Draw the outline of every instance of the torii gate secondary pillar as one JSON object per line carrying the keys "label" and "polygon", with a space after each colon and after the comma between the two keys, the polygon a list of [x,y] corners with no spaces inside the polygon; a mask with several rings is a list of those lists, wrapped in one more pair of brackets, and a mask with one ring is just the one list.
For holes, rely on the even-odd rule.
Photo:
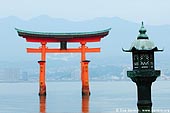
{"label": "torii gate secondary pillar", "polygon": [[40,66],[40,70],[39,83],[39,95],[42,96],[46,96],[46,89],[45,76],[45,61],[38,61],[38,62]]}
{"label": "torii gate secondary pillar", "polygon": [[82,82],[82,96],[90,96],[89,84],[89,80],[88,69],[88,65],[90,61],[89,60],[86,60],[82,61],[82,73],[81,71],[82,74],[82,78],[81,76]]}

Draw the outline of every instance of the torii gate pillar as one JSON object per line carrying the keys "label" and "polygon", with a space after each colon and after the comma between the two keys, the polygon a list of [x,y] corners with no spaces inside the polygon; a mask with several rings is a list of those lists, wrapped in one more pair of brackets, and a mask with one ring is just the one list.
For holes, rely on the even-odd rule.
{"label": "torii gate pillar", "polygon": [[87,46],[86,48],[86,42],[82,42],[80,43],[81,45],[81,73],[82,87],[82,95],[85,96],[90,96],[89,83],[88,69],[88,65],[90,61],[86,60],[86,50]]}
{"label": "torii gate pillar", "polygon": [[46,72],[45,70],[46,68],[45,64],[46,66],[46,44],[48,43],[44,42],[41,42],[41,46],[42,44],[41,49],[41,61],[38,61],[38,62],[40,66],[40,70],[39,83],[39,95],[41,96],[45,96],[46,94],[46,85],[45,80],[46,82],[45,78]]}

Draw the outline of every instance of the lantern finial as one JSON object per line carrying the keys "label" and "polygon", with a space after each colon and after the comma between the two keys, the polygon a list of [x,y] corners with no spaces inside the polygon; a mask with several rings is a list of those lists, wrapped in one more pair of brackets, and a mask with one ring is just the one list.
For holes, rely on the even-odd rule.
{"label": "lantern finial", "polygon": [[147,35],[145,34],[147,30],[144,28],[144,22],[142,20],[142,24],[141,27],[139,31],[140,33],[137,38],[138,39],[149,39]]}
{"label": "lantern finial", "polygon": [[142,26],[145,26],[143,24],[143,20],[142,22]]}

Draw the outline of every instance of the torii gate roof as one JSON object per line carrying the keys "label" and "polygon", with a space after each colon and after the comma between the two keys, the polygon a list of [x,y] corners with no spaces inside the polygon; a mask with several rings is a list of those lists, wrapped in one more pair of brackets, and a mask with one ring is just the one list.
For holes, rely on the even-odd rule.
{"label": "torii gate roof", "polygon": [[17,30],[19,36],[24,37],[22,38],[26,38],[27,42],[39,42],[43,41],[50,42],[59,42],[63,41],[72,42],[81,42],[82,40],[88,42],[94,42],[101,41],[99,40],[105,36],[107,36],[109,32],[111,29],[111,28],[103,30],[90,32],[77,32],[65,33],[61,33],[45,32],[40,32],[28,31],[15,28],[15,30]]}

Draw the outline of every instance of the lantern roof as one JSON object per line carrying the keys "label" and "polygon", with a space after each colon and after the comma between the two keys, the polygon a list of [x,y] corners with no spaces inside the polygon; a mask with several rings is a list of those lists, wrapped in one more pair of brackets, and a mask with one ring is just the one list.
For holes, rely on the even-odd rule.
{"label": "lantern roof", "polygon": [[164,51],[162,50],[157,50],[159,49],[155,46],[153,41],[149,40],[149,38],[146,33],[146,31],[147,31],[144,27],[143,21],[140,29],[139,32],[140,33],[137,38],[134,42],[133,41],[129,50],[124,50],[123,48],[123,51],[127,52],[131,52],[137,50],[142,51],[140,50],[145,51],[151,50],[156,51]]}
{"label": "lantern roof", "polygon": [[130,49],[132,50],[134,48],[137,50],[151,50],[155,48],[156,46],[153,44],[155,43],[147,39],[139,39],[141,40],[138,39],[134,41],[131,45]]}

